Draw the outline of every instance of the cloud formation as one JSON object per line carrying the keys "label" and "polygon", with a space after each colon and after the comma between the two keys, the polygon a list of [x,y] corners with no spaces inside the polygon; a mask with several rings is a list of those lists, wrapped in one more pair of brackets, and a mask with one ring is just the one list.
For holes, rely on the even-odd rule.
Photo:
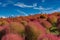
{"label": "cloud formation", "polygon": [[0,6],[2,3],[3,2],[0,2]]}
{"label": "cloud formation", "polygon": [[44,1],[46,0],[42,0],[42,3],[46,2]]}
{"label": "cloud formation", "polygon": [[51,13],[56,12],[60,12],[60,8],[55,8],[57,9],[49,8],[51,7],[46,8],[42,6],[38,7],[35,7],[32,9],[39,10],[41,11],[38,13],[42,13],[40,12],[45,13]]}
{"label": "cloud formation", "polygon": [[23,3],[21,3],[19,2],[13,5],[20,7],[25,8],[25,7],[30,8],[37,6],[37,3],[35,3],[32,5],[27,5]]}
{"label": "cloud formation", "polygon": [[54,9],[53,8],[50,10],[46,10],[42,12],[44,13],[49,13],[60,12],[60,8]]}
{"label": "cloud formation", "polygon": [[6,3],[0,2],[0,6],[3,7],[5,7],[10,4],[14,4],[14,2],[10,0],[8,0]]}
{"label": "cloud formation", "polygon": [[53,13],[54,12],[60,12],[60,8],[58,8],[54,10],[49,10]]}
{"label": "cloud formation", "polygon": [[5,16],[0,16],[0,18],[8,18]]}
{"label": "cloud formation", "polygon": [[20,16],[28,16],[28,14],[20,10],[18,10],[16,11],[22,15]]}
{"label": "cloud formation", "polygon": [[5,7],[9,4],[5,3],[0,2],[0,6],[3,7]]}
{"label": "cloud formation", "polygon": [[41,5],[40,7],[34,7],[33,9],[44,10],[45,8],[44,9]]}
{"label": "cloud formation", "polygon": [[1,5],[3,6],[1,7],[5,7],[9,4],[5,3]]}
{"label": "cloud formation", "polygon": [[39,10],[43,10],[48,11],[46,10],[51,10],[53,8],[45,8],[42,6],[38,6],[40,7],[34,7],[33,9]]}
{"label": "cloud formation", "polygon": [[[46,13],[56,12],[60,12],[60,8],[53,9],[53,8],[48,7],[46,8],[40,5],[36,5],[39,3],[34,3],[31,5],[27,5],[23,3],[18,2],[16,3],[12,2],[14,1],[9,0],[9,1],[6,2],[8,3],[4,3],[0,2],[0,6],[5,7],[10,4],[13,4],[11,5],[23,8],[31,8],[36,10],[40,10],[38,11]],[[23,15],[27,16],[28,14],[22,11],[18,10],[16,11],[23,14],[21,15]],[[41,0],[42,4],[43,3],[47,0]],[[33,15],[32,13],[31,15]]]}

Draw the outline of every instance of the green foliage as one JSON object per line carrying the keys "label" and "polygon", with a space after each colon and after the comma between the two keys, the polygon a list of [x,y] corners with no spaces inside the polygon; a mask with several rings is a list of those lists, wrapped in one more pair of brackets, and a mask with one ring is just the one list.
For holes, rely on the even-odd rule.
{"label": "green foliage", "polygon": [[49,29],[52,34],[59,35],[59,32],[57,28],[56,23],[54,23],[52,27]]}

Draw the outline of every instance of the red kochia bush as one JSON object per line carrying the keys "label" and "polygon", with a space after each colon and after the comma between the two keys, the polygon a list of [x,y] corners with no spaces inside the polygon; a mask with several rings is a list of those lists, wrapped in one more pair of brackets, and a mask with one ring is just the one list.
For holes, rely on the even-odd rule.
{"label": "red kochia bush", "polygon": [[[46,33],[46,29],[41,24],[39,24],[39,22],[36,21],[30,22],[28,23],[28,28],[30,28],[28,29],[29,30],[29,36],[27,36],[28,37],[30,36],[30,39],[29,40],[31,39],[31,40],[37,40],[38,36],[40,35],[40,37],[43,36]],[[32,37],[32,39],[31,38]],[[30,30],[29,29],[30,29]],[[28,34],[28,33],[27,33]]]}
{"label": "red kochia bush", "polygon": [[57,23],[57,27],[60,33],[60,18],[58,18]]}
{"label": "red kochia bush", "polygon": [[51,23],[47,21],[43,21],[41,24],[46,28],[48,28],[48,29],[52,27],[52,24]]}
{"label": "red kochia bush", "polygon": [[9,33],[11,34],[7,34],[1,38],[3,39],[1,40],[23,40],[23,39],[20,35],[16,34],[13,34]]}
{"label": "red kochia bush", "polygon": [[58,40],[58,37],[57,36],[50,33],[48,33],[47,36],[49,40]]}
{"label": "red kochia bush", "polygon": [[[39,14],[26,16],[13,17],[5,18],[0,18],[0,40],[60,40],[60,12],[59,14],[55,13],[57,14]],[[24,39],[25,38],[27,39]]]}

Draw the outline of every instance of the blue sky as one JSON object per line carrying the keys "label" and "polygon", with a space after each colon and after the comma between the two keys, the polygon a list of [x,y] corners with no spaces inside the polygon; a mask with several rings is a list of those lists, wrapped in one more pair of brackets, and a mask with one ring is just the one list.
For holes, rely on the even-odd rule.
{"label": "blue sky", "polygon": [[20,16],[18,15],[26,16],[31,14],[34,15],[32,14],[37,14],[38,12],[38,14],[42,12],[43,13],[47,13],[60,12],[60,0],[0,0],[0,18],[1,16],[3,17],[7,16],[5,17],[12,16]]}

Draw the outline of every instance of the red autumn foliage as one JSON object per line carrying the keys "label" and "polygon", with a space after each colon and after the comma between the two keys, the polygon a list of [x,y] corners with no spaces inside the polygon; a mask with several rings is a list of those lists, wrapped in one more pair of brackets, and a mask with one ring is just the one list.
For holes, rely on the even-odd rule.
{"label": "red autumn foliage", "polygon": [[[51,14],[35,14],[35,15],[29,15],[29,16],[18,16],[18,17],[0,18],[0,34],[1,36],[0,36],[0,40],[60,40],[60,12],[56,12]],[[52,32],[55,33],[57,32],[58,33],[58,35],[54,35],[54,34],[52,34]],[[51,32],[51,29],[50,28],[53,27],[53,28]],[[1,31],[5,31],[5,33]],[[26,37],[26,39],[25,38]],[[54,27],[55,27],[55,28]],[[58,32],[57,31],[58,31]],[[4,35],[3,35],[4,34]]]}

